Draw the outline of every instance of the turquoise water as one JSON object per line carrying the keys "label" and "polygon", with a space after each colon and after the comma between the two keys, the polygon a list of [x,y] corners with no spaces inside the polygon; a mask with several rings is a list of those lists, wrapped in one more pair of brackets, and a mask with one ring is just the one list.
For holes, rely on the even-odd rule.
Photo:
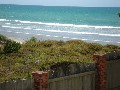
{"label": "turquoise water", "polygon": [[119,45],[120,43],[120,19],[117,15],[118,12],[120,12],[120,8],[102,7],[104,8],[92,7],[61,7],[53,6],[55,7],[49,6],[34,6],[28,5],[30,6],[24,5],[0,5],[0,33],[12,38],[15,38],[19,40],[25,40],[31,37],[32,36],[34,36],[41,40],[42,39],[46,39],[65,40],[78,39],[83,40],[89,42],[95,42],[105,44],[112,44]]}

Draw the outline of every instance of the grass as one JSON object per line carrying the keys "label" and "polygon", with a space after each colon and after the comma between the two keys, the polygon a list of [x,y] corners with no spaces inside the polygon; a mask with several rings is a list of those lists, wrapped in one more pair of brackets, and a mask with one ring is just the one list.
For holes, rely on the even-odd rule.
{"label": "grass", "polygon": [[22,44],[20,50],[17,52],[7,54],[1,53],[0,56],[0,82],[8,80],[11,80],[21,78],[25,78],[30,77],[32,71],[41,70],[47,70],[53,65],[54,65],[59,62],[59,63],[66,62],[95,62],[92,60],[93,54],[103,54],[111,51],[120,50],[120,46],[110,45],[106,45],[104,46],[99,44],[93,43],[88,43],[78,40],[72,40],[64,42],[65,41],[59,41],[49,40],[47,41],[43,41],[35,42],[27,41],[27,42]]}

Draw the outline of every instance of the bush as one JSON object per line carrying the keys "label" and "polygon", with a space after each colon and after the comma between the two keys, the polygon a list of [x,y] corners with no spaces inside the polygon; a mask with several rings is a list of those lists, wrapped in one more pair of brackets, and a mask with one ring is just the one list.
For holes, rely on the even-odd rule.
{"label": "bush", "polygon": [[119,18],[120,16],[120,11],[118,14]]}
{"label": "bush", "polygon": [[37,42],[37,38],[33,37],[31,37],[29,41],[32,42]]}
{"label": "bush", "polygon": [[8,40],[5,45],[3,51],[5,53],[9,53],[16,52],[21,48],[21,44],[14,41]]}
{"label": "bush", "polygon": [[8,38],[0,34],[0,44],[2,44],[6,43],[7,39]]}

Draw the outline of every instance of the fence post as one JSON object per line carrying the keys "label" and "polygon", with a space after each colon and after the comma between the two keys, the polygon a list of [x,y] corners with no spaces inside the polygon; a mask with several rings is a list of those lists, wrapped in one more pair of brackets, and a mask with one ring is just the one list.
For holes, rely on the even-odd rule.
{"label": "fence post", "polygon": [[37,72],[33,72],[32,75],[33,79],[34,79],[33,83],[33,87],[34,89],[32,90],[37,90],[35,89],[40,90],[48,90],[48,72],[40,71],[35,71]]}
{"label": "fence post", "polygon": [[93,58],[96,62],[96,70],[97,68],[96,77],[96,81],[95,90],[107,90],[107,60],[106,55],[94,55]]}

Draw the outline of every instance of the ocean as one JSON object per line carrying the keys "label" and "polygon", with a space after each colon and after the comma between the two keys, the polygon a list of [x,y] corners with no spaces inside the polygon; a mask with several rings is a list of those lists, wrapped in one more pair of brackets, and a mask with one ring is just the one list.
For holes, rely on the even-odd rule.
{"label": "ocean", "polygon": [[20,41],[24,41],[30,39],[30,37],[34,36],[35,37],[39,39],[37,40],[65,40],[63,41],[72,40],[82,40],[88,42],[104,44],[109,44],[120,45],[120,17],[118,17],[117,13],[120,12],[120,7],[77,7],[57,6],[44,6],[24,5],[7,5],[1,4],[0,7],[0,34],[2,34],[10,38],[12,38]]}

